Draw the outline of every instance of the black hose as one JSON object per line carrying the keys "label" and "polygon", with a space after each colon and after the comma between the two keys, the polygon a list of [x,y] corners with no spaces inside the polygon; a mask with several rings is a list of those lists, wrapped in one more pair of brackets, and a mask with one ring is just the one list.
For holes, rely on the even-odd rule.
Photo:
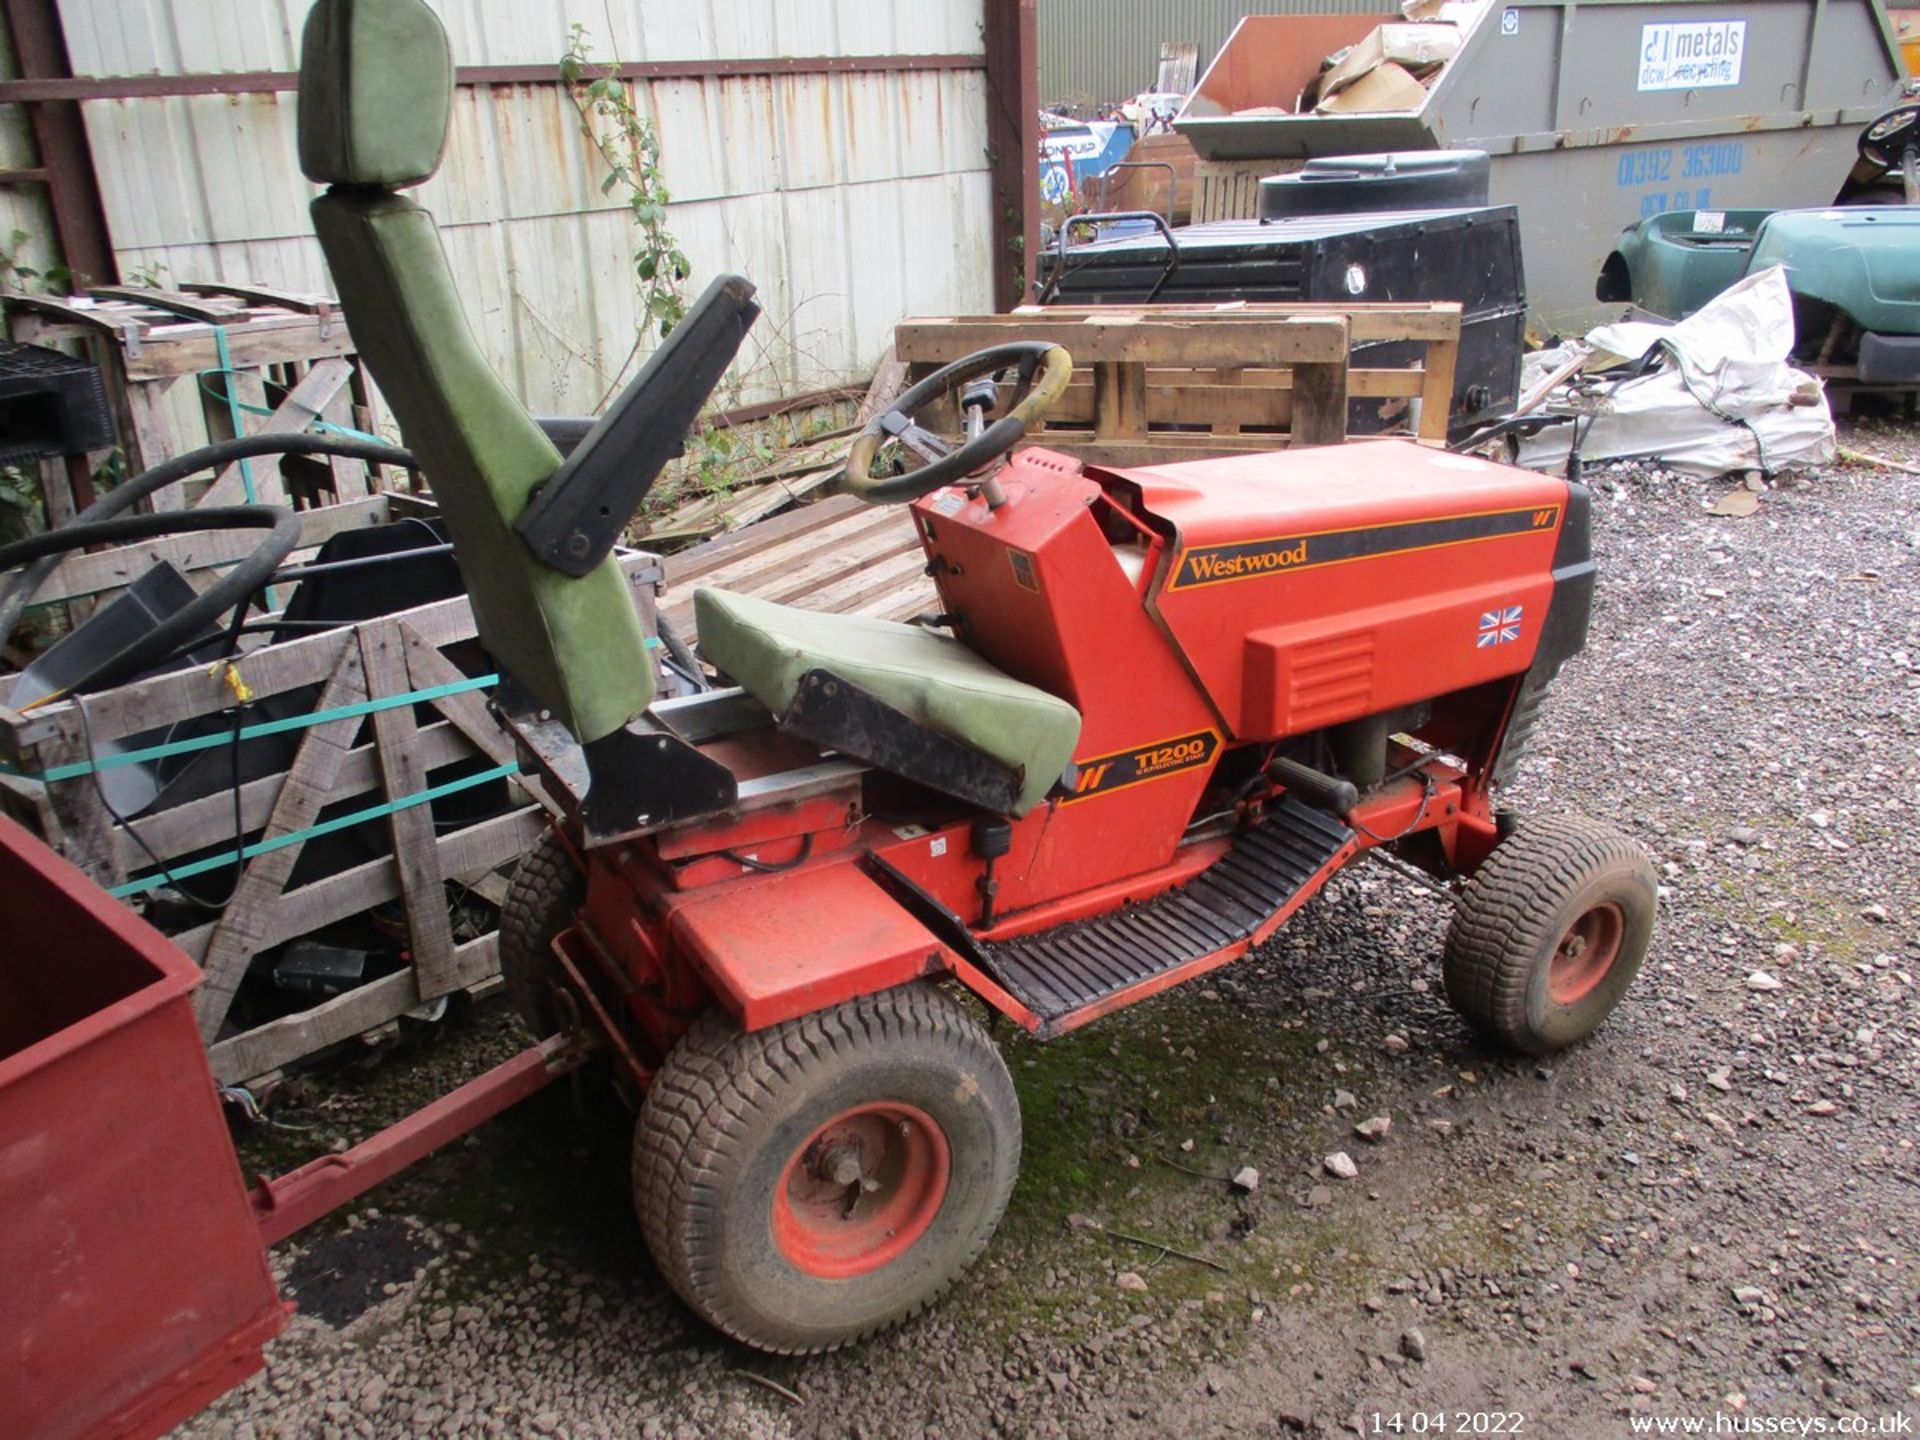
{"label": "black hose", "polygon": [[[331,455],[412,470],[420,468],[409,451],[381,443],[307,433],[250,436],[211,444],[160,464],[108,491],[56,533],[64,534],[76,527],[108,519],[161,489],[209,469],[222,469],[238,460],[267,455]],[[60,549],[38,553],[44,556],[0,592],[0,640],[10,634],[29,603],[59,563]],[[196,527],[175,523],[178,530],[191,531]],[[0,561],[0,571],[10,567],[8,562]],[[99,543],[91,538],[82,544]]]}
{"label": "black hose", "polygon": [[286,566],[275,572],[270,580],[275,584],[306,579],[313,576],[362,570],[383,565],[454,553],[455,546],[444,542],[435,545],[325,562],[316,562]]}
{"label": "black hose", "polygon": [[1499,417],[1462,438],[1447,444],[1447,450],[1456,453],[1468,453],[1494,440],[1510,435],[1539,429],[1562,422],[1566,417],[1560,415],[1534,412],[1524,415]]}
{"label": "black hose", "polygon": [[[243,607],[299,543],[301,527],[297,513],[281,507],[257,505],[127,516],[68,525],[0,548],[0,571],[95,544],[118,543],[169,534],[238,529],[262,529],[270,532],[260,545],[205,592],[127,646],[69,684],[61,694],[87,687],[117,684],[153,666],[227,610]],[[55,697],[13,697],[16,710]]]}

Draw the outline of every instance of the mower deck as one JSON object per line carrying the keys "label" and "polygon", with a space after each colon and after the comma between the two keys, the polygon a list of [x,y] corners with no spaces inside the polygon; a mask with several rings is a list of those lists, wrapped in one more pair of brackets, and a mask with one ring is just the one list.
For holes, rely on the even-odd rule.
{"label": "mower deck", "polygon": [[1264,938],[1311,897],[1350,854],[1357,840],[1354,830],[1288,797],[1275,806],[1268,820],[1243,834],[1226,854],[1185,886],[1137,905],[987,947],[988,972],[1041,1021],[1040,1036],[1062,1033],[1204,969],[1227,963]]}

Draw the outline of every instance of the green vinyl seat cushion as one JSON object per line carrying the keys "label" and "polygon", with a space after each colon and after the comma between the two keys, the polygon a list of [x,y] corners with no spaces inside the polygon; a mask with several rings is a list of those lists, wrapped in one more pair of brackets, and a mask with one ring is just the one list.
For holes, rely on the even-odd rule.
{"label": "green vinyl seat cushion", "polygon": [[811,612],[704,587],[694,593],[700,648],[714,665],[780,717],[791,707],[802,675],[818,669],[871,694],[918,723],[1011,769],[1019,779],[1016,814],[1024,814],[1039,803],[1067,769],[1080,734],[1081,716],[1071,704],[1000,671],[960,641],[923,628],[867,617]]}
{"label": "green vinyl seat cushion", "polygon": [[299,101],[301,162],[310,180],[332,187],[312,205],[313,220],[358,351],[431,484],[466,579],[480,638],[496,663],[586,745],[619,730],[648,708],[656,689],[645,636],[627,581],[612,557],[577,579],[540,564],[512,527],[536,490],[558,470],[562,457],[491,368],[471,328],[434,221],[425,210],[389,190],[425,181],[437,168],[446,138],[454,71],[445,28],[424,0],[316,0],[304,30]]}
{"label": "green vinyl seat cushion", "polygon": [[480,638],[496,663],[585,744],[619,729],[647,708],[656,691],[643,628],[625,577],[611,556],[578,580],[541,564],[511,527],[533,493],[561,465],[559,453],[493,372],[470,329],[432,217],[404,197],[335,189],[313,203],[312,215],[358,350],[378,384],[406,442],[425,467],[467,584]]}
{"label": "green vinyl seat cushion", "polygon": [[421,0],[320,0],[310,13],[303,33],[301,86],[298,113],[298,143],[302,169],[316,184],[397,189],[422,183],[438,169],[446,142],[456,72],[442,22]]}

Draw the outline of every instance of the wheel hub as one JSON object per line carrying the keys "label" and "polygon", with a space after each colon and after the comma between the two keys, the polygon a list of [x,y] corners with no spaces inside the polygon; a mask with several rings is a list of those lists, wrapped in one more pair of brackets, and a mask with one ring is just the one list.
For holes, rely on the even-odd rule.
{"label": "wheel hub", "polygon": [[822,1154],[814,1169],[815,1176],[830,1184],[845,1188],[858,1185],[866,1178],[860,1155],[853,1146],[838,1146]]}
{"label": "wheel hub", "polygon": [[841,1279],[869,1273],[902,1257],[929,1229],[944,1201],[951,1170],[951,1154],[945,1135],[921,1110],[903,1104],[876,1102],[849,1108],[816,1130],[788,1161],[773,1199],[770,1227],[777,1249],[796,1269],[821,1278]]}
{"label": "wheel hub", "polygon": [[1607,902],[1583,912],[1564,933],[1552,959],[1548,981],[1549,998],[1557,1005],[1572,1005],[1586,998],[1603,982],[1621,951],[1625,929],[1624,911],[1617,903]]}

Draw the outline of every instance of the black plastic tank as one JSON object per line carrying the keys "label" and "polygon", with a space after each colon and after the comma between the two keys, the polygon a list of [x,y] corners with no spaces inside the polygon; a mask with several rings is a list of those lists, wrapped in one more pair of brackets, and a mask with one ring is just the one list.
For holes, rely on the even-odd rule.
{"label": "black plastic tank", "polygon": [[1261,180],[1258,217],[1264,222],[1314,215],[1476,208],[1488,205],[1490,164],[1487,152],[1476,150],[1427,150],[1310,159],[1300,171]]}

